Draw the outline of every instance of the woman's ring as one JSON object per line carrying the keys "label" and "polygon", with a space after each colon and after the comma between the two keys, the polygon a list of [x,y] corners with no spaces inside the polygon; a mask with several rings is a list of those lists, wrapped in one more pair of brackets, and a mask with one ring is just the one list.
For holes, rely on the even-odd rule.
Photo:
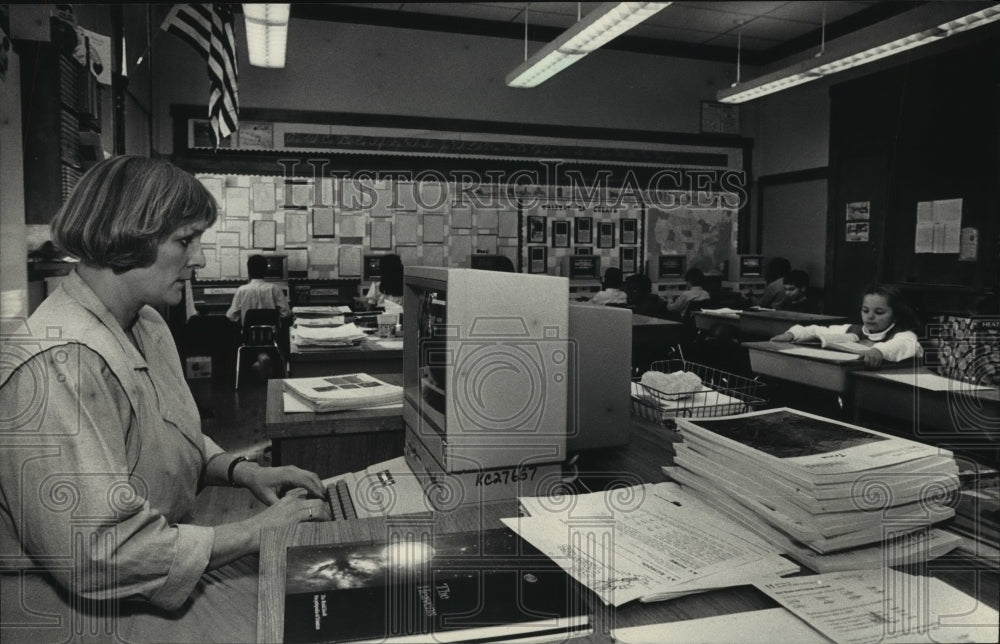
{"label": "woman's ring", "polygon": [[308,518],[311,520],[313,517],[313,512],[311,508],[310,507]]}

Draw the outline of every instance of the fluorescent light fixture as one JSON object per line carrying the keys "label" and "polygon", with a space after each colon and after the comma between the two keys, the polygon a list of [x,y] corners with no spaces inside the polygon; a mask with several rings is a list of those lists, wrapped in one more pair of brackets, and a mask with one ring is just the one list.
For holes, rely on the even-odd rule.
{"label": "fluorescent light fixture", "polygon": [[672,3],[670,2],[611,2],[602,4],[524,62],[506,76],[506,84],[511,87],[523,88],[534,87],[581,59],[589,53],[599,48]]}
{"label": "fluorescent light fixture", "polygon": [[[826,76],[900,53],[995,21],[1000,20],[1000,6],[988,3],[947,2],[931,2],[924,6],[828,43],[823,56],[813,57],[718,92],[717,100],[727,103],[742,103]],[[955,12],[967,12],[970,6],[981,6],[991,4],[971,14],[954,16]]]}
{"label": "fluorescent light fixture", "polygon": [[245,20],[248,57],[251,65],[272,68],[283,68],[285,64],[286,43],[290,11],[290,4],[266,4],[244,3],[243,8]]}

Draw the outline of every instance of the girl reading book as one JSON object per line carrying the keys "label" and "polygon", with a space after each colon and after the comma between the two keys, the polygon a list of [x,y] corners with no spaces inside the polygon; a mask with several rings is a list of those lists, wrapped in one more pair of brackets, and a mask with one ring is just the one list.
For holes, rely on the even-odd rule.
{"label": "girl reading book", "polygon": [[861,309],[861,324],[847,324],[827,326],[812,325],[808,326],[794,325],[786,332],[773,337],[772,341],[782,342],[818,340],[823,347],[834,345],[838,349],[856,353],[862,357],[867,367],[878,367],[885,361],[895,362],[922,355],[922,350],[914,330],[917,326],[916,317],[912,310],[906,305],[898,288],[884,285],[876,285],[866,289],[863,295]]}

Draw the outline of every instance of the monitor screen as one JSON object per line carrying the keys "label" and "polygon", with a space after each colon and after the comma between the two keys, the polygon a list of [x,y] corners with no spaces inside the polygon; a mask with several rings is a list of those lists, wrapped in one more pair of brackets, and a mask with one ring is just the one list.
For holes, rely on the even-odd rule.
{"label": "monitor screen", "polygon": [[660,255],[658,259],[658,279],[683,279],[686,271],[686,256],[678,254],[670,254],[666,255]]}
{"label": "monitor screen", "polygon": [[562,275],[571,279],[600,279],[600,256],[596,255],[579,255],[576,254],[563,257],[563,268]]}
{"label": "monitor screen", "polygon": [[365,255],[363,265],[363,280],[368,282],[378,280],[380,277],[380,264],[382,255]]}
{"label": "monitor screen", "polygon": [[271,279],[282,280],[287,279],[286,266],[286,256],[282,255],[265,255],[266,268],[262,279]]}
{"label": "monitor screen", "polygon": [[739,255],[739,278],[743,279],[750,278],[759,278],[763,277],[763,265],[764,263],[762,255]]}

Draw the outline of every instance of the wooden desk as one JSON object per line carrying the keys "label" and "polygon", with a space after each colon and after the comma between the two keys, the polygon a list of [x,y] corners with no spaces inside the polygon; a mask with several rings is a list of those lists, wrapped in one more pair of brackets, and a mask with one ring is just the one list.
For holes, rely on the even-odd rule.
{"label": "wooden desk", "polygon": [[998,466],[1000,452],[1000,393],[999,389],[934,391],[889,378],[904,375],[915,379],[915,374],[932,374],[931,370],[921,365],[902,368],[854,372],[854,398],[859,417],[863,420],[871,416],[892,421],[899,432],[907,438],[967,453],[976,460]]}
{"label": "wooden desk", "polygon": [[707,311],[697,311],[693,313],[695,328],[702,331],[711,332],[719,325],[728,325],[738,327],[740,323],[740,313],[719,313]]}
{"label": "wooden desk", "polygon": [[801,345],[784,342],[759,341],[742,343],[748,351],[751,368],[755,373],[810,386],[840,394],[849,392],[853,386],[849,376],[852,371],[865,368],[863,360],[859,357],[847,362],[834,362],[810,357],[794,355],[781,352]]}
{"label": "wooden desk", "polygon": [[[295,465],[314,472],[322,478],[363,469],[371,464],[387,460],[403,454],[404,430],[401,407],[396,409],[357,410],[323,413],[285,413],[282,397],[284,388],[280,379],[268,380],[264,430],[265,437],[272,441],[272,464],[277,465]],[[402,374],[379,376],[391,384],[402,385]]]}
{"label": "wooden desk", "polygon": [[389,349],[380,347],[377,338],[368,338],[357,347],[341,348],[309,349],[299,349],[293,342],[290,347],[288,373],[289,377],[306,377],[363,372],[380,378],[386,374],[402,374],[403,348]]}
{"label": "wooden desk", "polygon": [[[285,553],[290,546],[356,542],[379,543],[390,528],[405,525],[431,526],[441,533],[478,530],[499,527],[501,518],[517,516],[517,501],[509,500],[462,508],[448,513],[426,513],[365,520],[300,524],[263,530],[261,536],[260,573],[257,620],[259,642],[280,642],[283,634],[284,610]],[[610,629],[684,620],[775,607],[776,603],[750,586],[733,587],[649,604],[633,602],[617,609],[605,605],[584,587],[578,586],[591,611],[594,634],[574,641],[611,642]],[[580,462],[581,480],[588,480],[591,491],[617,483],[629,485],[666,480],[659,467],[673,461],[666,430],[633,419],[630,444],[625,448],[589,455],[591,462]],[[973,568],[969,561],[957,555],[949,555],[906,571],[916,574],[932,574],[994,607],[998,605],[996,573]]]}
{"label": "wooden desk", "polygon": [[843,316],[838,316],[774,310],[767,311],[750,309],[742,312],[740,316],[740,337],[742,341],[765,340],[785,332],[792,326],[797,324],[805,326],[812,325],[826,326],[847,323],[847,318]]}
{"label": "wooden desk", "polygon": [[672,348],[681,342],[685,326],[681,322],[646,316],[638,314],[632,314],[632,367],[645,371],[651,362],[668,358]]}

